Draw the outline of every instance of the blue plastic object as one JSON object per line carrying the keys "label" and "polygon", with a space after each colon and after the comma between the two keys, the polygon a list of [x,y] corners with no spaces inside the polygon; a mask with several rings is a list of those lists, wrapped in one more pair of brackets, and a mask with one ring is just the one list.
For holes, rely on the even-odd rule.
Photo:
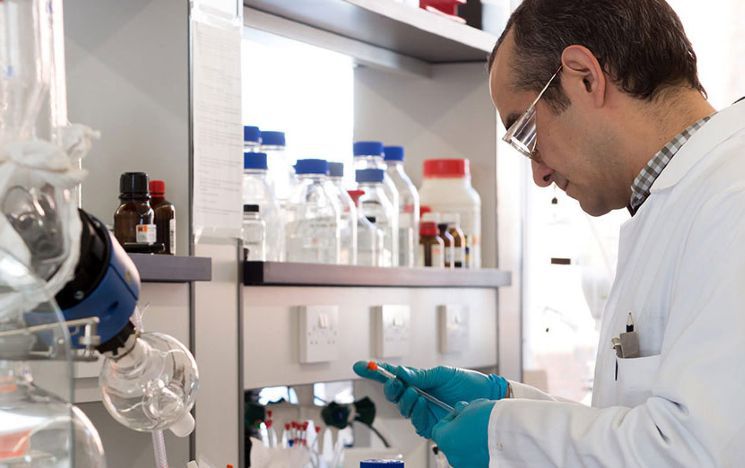
{"label": "blue plastic object", "polygon": [[480,399],[470,403],[460,402],[456,404],[456,412],[443,418],[432,430],[432,439],[447,458],[450,465],[456,468],[488,467],[490,460],[488,442],[488,429],[491,413],[496,402],[492,400]]}
{"label": "blue plastic object", "polygon": [[378,141],[360,141],[353,144],[353,152],[354,156],[363,156],[378,155],[382,157],[383,153],[383,143]]}
{"label": "blue plastic object", "polygon": [[344,167],[343,163],[335,162],[330,162],[328,163],[329,169],[329,176],[332,177],[343,177],[344,173]]}
{"label": "blue plastic object", "polygon": [[356,182],[361,183],[379,183],[383,182],[385,173],[384,169],[374,169],[371,168],[367,169],[356,170]]}
{"label": "blue plastic object", "polygon": [[298,160],[295,167],[297,175],[310,174],[327,174],[329,170],[329,166],[327,160],[317,159],[301,159],[303,160]]}
{"label": "blue plastic object", "polygon": [[264,170],[268,170],[267,160],[267,156],[265,153],[251,152],[244,152],[244,169]]}
{"label": "blue plastic object", "polygon": [[388,468],[405,467],[404,462],[400,460],[391,460],[373,459],[368,460],[360,461],[360,468]]}
{"label": "blue plastic object", "polygon": [[250,142],[261,143],[261,133],[259,128],[255,126],[244,126],[243,128],[244,142]]}
{"label": "blue plastic object", "polygon": [[[62,310],[65,320],[75,320],[95,316],[99,317],[98,334],[101,339],[101,344],[107,342],[119,333],[129,321],[138,301],[140,292],[140,279],[139,272],[130,258],[118,242],[109,234],[108,239],[110,252],[108,266],[103,276],[96,287],[83,302],[73,307]],[[73,347],[81,347],[78,342],[79,335],[71,334],[71,339]]]}
{"label": "blue plastic object", "polygon": [[384,161],[404,161],[404,148],[401,146],[384,146]]}
{"label": "blue plastic object", "polygon": [[279,146],[283,147],[286,146],[285,133],[278,131],[261,131],[261,142],[263,146]]}

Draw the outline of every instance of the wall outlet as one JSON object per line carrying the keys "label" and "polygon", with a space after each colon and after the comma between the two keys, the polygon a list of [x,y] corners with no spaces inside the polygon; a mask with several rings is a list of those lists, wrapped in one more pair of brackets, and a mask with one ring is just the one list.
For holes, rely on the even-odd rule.
{"label": "wall outlet", "polygon": [[375,356],[382,358],[400,357],[408,355],[410,348],[410,307],[405,305],[384,305],[373,307],[373,328],[375,348]]}
{"label": "wall outlet", "polygon": [[438,306],[439,322],[439,343],[440,353],[445,354],[459,353],[465,350],[468,346],[469,330],[469,308],[465,305],[442,305]]}
{"label": "wall outlet", "polygon": [[312,363],[332,361],[338,359],[338,306],[301,306],[299,310],[299,333],[300,363]]}

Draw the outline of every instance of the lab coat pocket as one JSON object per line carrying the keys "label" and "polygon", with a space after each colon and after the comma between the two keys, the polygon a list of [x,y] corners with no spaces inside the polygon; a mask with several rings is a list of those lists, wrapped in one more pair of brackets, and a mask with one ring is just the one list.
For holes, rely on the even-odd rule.
{"label": "lab coat pocket", "polygon": [[622,406],[633,407],[644,403],[651,395],[652,387],[656,379],[660,361],[660,355],[653,355],[651,356],[636,358],[617,358],[618,372],[617,382],[618,396],[618,401]]}

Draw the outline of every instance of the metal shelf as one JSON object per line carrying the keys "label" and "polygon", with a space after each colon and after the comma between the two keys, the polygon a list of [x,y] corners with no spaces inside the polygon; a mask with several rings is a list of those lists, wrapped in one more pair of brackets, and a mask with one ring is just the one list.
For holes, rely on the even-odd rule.
{"label": "metal shelf", "polygon": [[389,0],[244,0],[244,5],[249,8],[245,15],[251,15],[251,9],[266,13],[337,35],[430,63],[483,62],[496,43],[497,37],[491,34],[420,9],[411,7]]}
{"label": "metal shelf", "polygon": [[247,286],[307,286],[406,287],[497,288],[511,285],[511,273],[495,269],[485,269],[471,270],[461,269],[455,270],[432,268],[383,268],[337,265],[269,262],[244,262],[243,272],[244,272],[243,284]]}
{"label": "metal shelf", "polygon": [[181,283],[195,281],[211,281],[212,276],[211,263],[211,258],[203,257],[182,256],[139,254],[131,253],[129,255],[137,268],[142,282]]}

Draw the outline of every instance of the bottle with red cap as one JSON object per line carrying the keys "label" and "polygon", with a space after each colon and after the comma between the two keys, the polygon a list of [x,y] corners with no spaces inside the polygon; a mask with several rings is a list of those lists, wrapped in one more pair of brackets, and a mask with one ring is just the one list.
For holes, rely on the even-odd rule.
{"label": "bottle with red cap", "polygon": [[431,221],[422,221],[420,224],[420,237],[418,261],[419,261],[419,266],[444,268],[444,244],[443,240],[439,235],[439,231],[436,223]]}
{"label": "bottle with red cap", "polygon": [[154,211],[154,222],[156,226],[157,243],[162,243],[165,247],[162,253],[170,255],[175,255],[176,245],[176,211],[174,205],[165,199],[165,194],[166,186],[164,180],[151,180],[149,183],[149,191],[151,195],[151,205]]}
{"label": "bottle with red cap", "polygon": [[466,268],[479,268],[481,264],[481,203],[480,196],[472,186],[469,159],[431,159],[424,162],[423,171],[423,182],[419,192],[421,204],[430,206],[433,212],[442,213],[457,213],[460,218],[460,226],[464,234],[466,243]]}

